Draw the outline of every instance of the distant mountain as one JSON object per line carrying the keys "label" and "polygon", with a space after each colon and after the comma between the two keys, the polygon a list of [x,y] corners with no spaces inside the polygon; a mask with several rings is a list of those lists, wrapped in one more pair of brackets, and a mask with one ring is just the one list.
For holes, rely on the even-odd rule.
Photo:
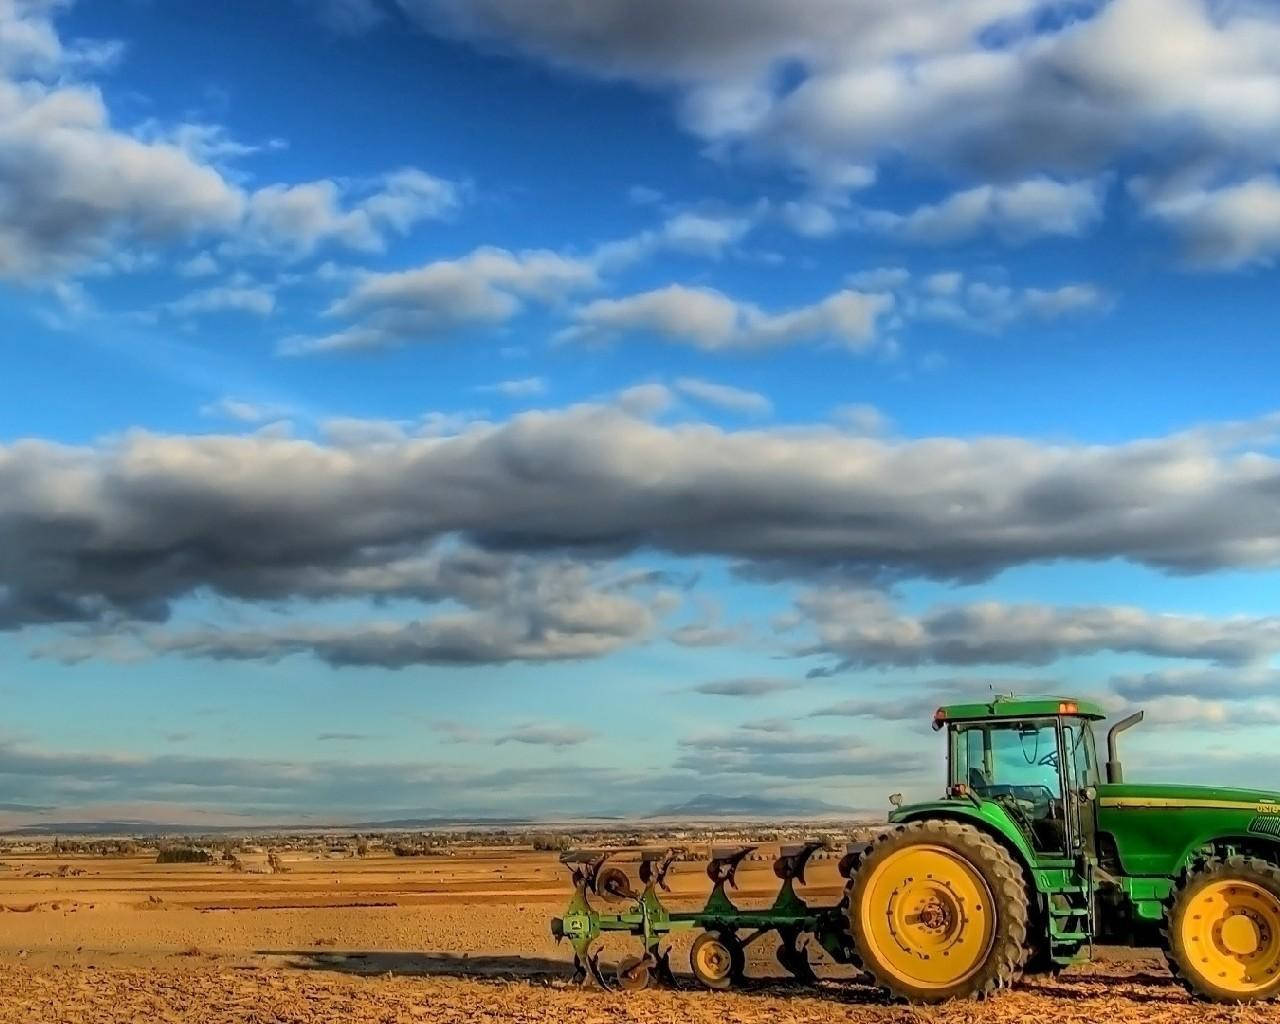
{"label": "distant mountain", "polygon": [[647,815],[646,819],[771,818],[799,818],[819,816],[849,815],[852,810],[814,799],[755,796],[741,796],[733,797],[710,794],[701,794],[683,803],[662,807]]}

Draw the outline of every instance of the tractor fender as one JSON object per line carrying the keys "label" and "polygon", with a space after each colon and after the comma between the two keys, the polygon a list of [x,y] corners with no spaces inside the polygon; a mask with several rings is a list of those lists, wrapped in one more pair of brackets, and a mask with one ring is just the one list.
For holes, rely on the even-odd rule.
{"label": "tractor fender", "polygon": [[963,804],[953,801],[928,804],[916,804],[890,816],[890,824],[894,825],[929,819],[946,819],[973,826],[984,832],[1003,845],[1024,869],[1038,891],[1049,894],[1055,889],[1036,869],[1036,858],[1023,835],[999,806],[991,803],[975,804]]}
{"label": "tractor fender", "polygon": [[1178,860],[1177,876],[1182,876],[1194,870],[1198,859],[1207,847],[1225,855],[1227,848],[1233,848],[1280,866],[1280,836],[1255,833],[1244,834],[1225,832],[1196,839],[1185,848]]}

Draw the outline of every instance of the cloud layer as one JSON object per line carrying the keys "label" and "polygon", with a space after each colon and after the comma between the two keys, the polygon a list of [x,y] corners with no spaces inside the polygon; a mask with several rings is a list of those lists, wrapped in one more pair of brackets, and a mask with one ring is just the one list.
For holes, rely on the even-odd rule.
{"label": "cloud layer", "polygon": [[1118,445],[1046,444],[1014,438],[894,440],[852,436],[832,430],[726,430],[699,424],[658,425],[600,405],[521,415],[501,425],[477,425],[453,437],[392,438],[344,448],[274,437],[160,436],[138,432],[93,448],[26,440],[0,448],[0,621],[7,625],[111,618],[163,619],[172,601],[202,588],[240,599],[432,593],[437,568],[417,562],[433,542],[458,534],[489,550],[620,552],[644,549],[723,556],[753,564],[759,572],[797,575],[837,570],[871,576],[977,580],[1014,565],[1055,560],[1119,558],[1184,574],[1226,567],[1274,567],[1280,560],[1275,511],[1280,465],[1266,450],[1274,428],[1270,421],[1220,426]]}

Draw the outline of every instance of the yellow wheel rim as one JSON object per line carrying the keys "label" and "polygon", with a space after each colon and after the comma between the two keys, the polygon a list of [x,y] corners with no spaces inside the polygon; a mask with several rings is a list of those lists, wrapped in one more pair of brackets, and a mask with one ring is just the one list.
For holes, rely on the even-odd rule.
{"label": "yellow wheel rim", "polygon": [[1223,991],[1248,996],[1276,985],[1280,977],[1280,899],[1265,887],[1247,880],[1223,880],[1206,885],[1187,901],[1180,925],[1182,945],[1189,965],[1201,974],[1205,982]]}
{"label": "yellow wheel rim", "polygon": [[982,875],[966,858],[943,846],[921,845],[898,850],[870,869],[858,913],[866,953],[899,982],[920,989],[942,989],[964,982],[983,966],[995,939],[996,912],[991,892]]}
{"label": "yellow wheel rim", "polygon": [[714,938],[699,944],[693,955],[695,972],[701,977],[709,982],[723,982],[729,978],[733,967],[733,958],[731,952],[725,944]]}

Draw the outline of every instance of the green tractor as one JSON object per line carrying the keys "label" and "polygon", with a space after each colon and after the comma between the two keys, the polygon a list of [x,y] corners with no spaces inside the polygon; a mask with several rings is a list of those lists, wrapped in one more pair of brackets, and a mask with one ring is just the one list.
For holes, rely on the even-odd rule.
{"label": "green tractor", "polygon": [[[714,851],[708,869],[714,889],[701,911],[669,912],[658,895],[675,858],[671,851],[650,853],[641,864],[639,893],[606,853],[568,855],[576,889],[567,914],[553,922],[553,935],[572,941],[579,977],[608,984],[590,947],[607,931],[643,936],[644,953],[621,961],[614,977],[627,990],[672,977],[663,939],[677,931],[700,930],[691,950],[691,973],[708,988],[725,988],[743,976],[745,947],[767,933],[778,934],[780,964],[798,978],[813,979],[803,943],[808,935],[837,961],[857,966],[894,997],[925,1003],[988,995],[1030,973],[1054,972],[1089,959],[1095,944],[1163,947],[1173,974],[1197,996],[1220,1002],[1258,1002],[1280,996],[1280,794],[1261,791],[1126,783],[1116,750],[1117,735],[1143,718],[1139,711],[1108,731],[1105,777],[1099,770],[1093,725],[1105,717],[1101,707],[1080,699],[997,697],[987,702],[940,707],[932,724],[947,733],[948,785],[943,799],[893,809],[887,830],[870,842],[851,845],[839,866],[848,883],[836,906],[811,906],[794,890],[819,842],[784,849],[773,867],[783,885],[771,908],[741,910],[729,895],[738,865],[752,848]],[[630,905],[619,913],[600,913],[590,902],[593,895]]]}

